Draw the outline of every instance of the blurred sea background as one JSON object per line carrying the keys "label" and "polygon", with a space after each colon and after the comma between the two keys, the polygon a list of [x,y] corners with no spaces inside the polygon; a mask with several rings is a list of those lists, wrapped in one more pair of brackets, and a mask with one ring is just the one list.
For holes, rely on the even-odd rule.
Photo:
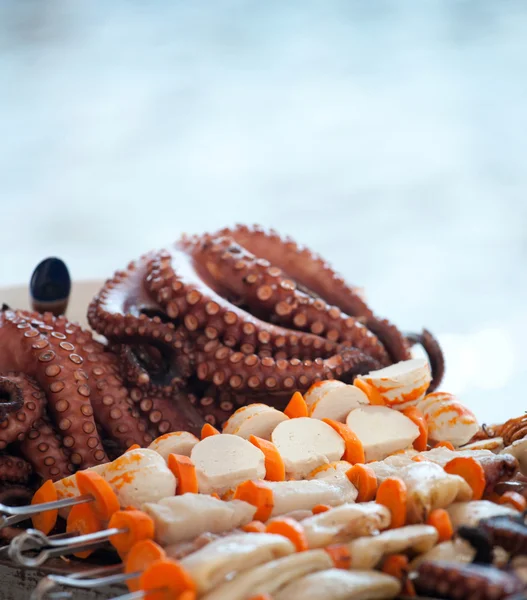
{"label": "blurred sea background", "polygon": [[0,237],[0,287],[27,283],[35,264],[48,255],[65,259],[75,280],[104,279],[144,251],[170,243],[182,232],[203,232],[238,222],[268,225],[318,251],[353,284],[364,286],[371,307],[406,331],[428,327],[440,337],[448,360],[444,389],[458,393],[485,421],[500,420],[526,411],[527,259],[527,3],[521,0],[277,1],[262,2],[210,0],[193,2],[94,0],[0,0],[0,203],[3,227]]}

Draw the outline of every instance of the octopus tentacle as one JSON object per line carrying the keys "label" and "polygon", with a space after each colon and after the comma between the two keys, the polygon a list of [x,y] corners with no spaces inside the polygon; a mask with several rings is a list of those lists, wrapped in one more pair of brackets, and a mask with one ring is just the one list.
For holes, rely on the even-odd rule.
{"label": "octopus tentacle", "polygon": [[283,238],[273,229],[267,231],[257,226],[250,227],[243,225],[238,225],[233,228],[225,228],[216,233],[213,237],[230,236],[239,244],[255,255],[265,259],[282,270],[289,278],[293,279],[316,295],[326,300],[329,304],[337,306],[345,313],[351,316],[374,316],[361,296],[358,288],[347,286],[342,277],[333,270],[323,258],[300,246],[290,237]]}
{"label": "octopus tentacle", "polygon": [[17,381],[14,381],[13,378],[8,375],[0,376],[0,422],[6,419],[10,413],[18,412],[24,406],[24,396],[23,391]]}
{"label": "octopus tentacle", "polygon": [[54,481],[70,475],[75,472],[75,468],[70,459],[70,453],[65,449],[61,438],[53,428],[47,416],[43,416],[33,424],[33,428],[28,431],[19,447],[22,454],[31,464],[35,472],[44,480],[50,479]]}
{"label": "octopus tentacle", "polygon": [[[0,503],[9,506],[22,506],[30,504],[33,496],[33,492],[30,488],[20,485],[4,485],[0,487]],[[0,529],[0,539],[8,543],[15,537],[24,531],[23,527],[24,523],[23,522],[16,526],[4,527]]]}
{"label": "octopus tentacle", "polygon": [[44,393],[34,380],[24,375],[13,373],[6,373],[0,377],[0,391],[9,390],[9,394],[16,395],[18,400],[10,403],[10,408],[19,407],[3,417],[0,423],[0,450],[3,450],[9,444],[24,439],[26,433],[42,415],[44,411],[46,402]]}
{"label": "octopus tentacle", "polygon": [[407,335],[407,339],[410,344],[420,344],[426,353],[431,366],[432,380],[427,392],[430,393],[434,391],[440,384],[444,376],[445,368],[445,362],[443,352],[436,338],[428,330],[425,329],[419,334],[412,333]]}
{"label": "octopus tentacle", "polygon": [[90,400],[91,390],[86,381],[87,375],[80,367],[84,359],[75,352],[75,347],[68,339],[68,334],[52,331],[48,337],[24,319],[6,310],[0,314],[0,362],[6,370],[23,372],[34,377],[43,390],[48,394],[50,410],[57,422],[59,430],[63,433],[65,446],[72,449],[72,463],[86,467],[106,461],[106,456],[99,437],[95,432],[87,438],[82,429],[86,424],[95,426]]}
{"label": "octopus tentacle", "polygon": [[16,483],[27,483],[32,472],[31,464],[18,457],[15,457],[10,455],[2,454],[0,457],[0,481]]}

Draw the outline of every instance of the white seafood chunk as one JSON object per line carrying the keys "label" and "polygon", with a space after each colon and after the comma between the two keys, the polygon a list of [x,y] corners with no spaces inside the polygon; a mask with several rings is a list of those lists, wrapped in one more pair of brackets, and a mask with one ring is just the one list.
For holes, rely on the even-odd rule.
{"label": "white seafood chunk", "polygon": [[174,495],[176,491],[177,481],[161,455],[151,449],[140,448],[125,453],[114,461],[108,464],[106,468],[101,474],[110,485],[118,497],[120,504],[123,508],[130,506],[139,507],[146,502],[155,502]]}
{"label": "white seafood chunk", "polygon": [[428,438],[435,441],[449,441],[456,447],[468,443],[479,430],[479,425],[475,416],[469,409],[461,404],[454,395],[442,392],[435,392],[426,396],[423,400],[419,402],[417,408],[423,413],[428,425]]}
{"label": "white seafood chunk", "polygon": [[239,500],[223,501],[209,495],[188,493],[180,496],[174,496],[161,500],[156,503],[147,503],[142,506],[142,510],[151,516],[155,523],[156,541],[165,547],[183,541],[193,539],[204,533],[222,533],[245,525],[252,520],[256,509],[247,503]]}
{"label": "white seafood chunk", "polygon": [[346,420],[347,425],[358,437],[364,448],[366,462],[382,460],[394,452],[408,448],[419,435],[419,428],[407,417],[400,412],[384,406],[365,406],[351,411]]}
{"label": "white seafood chunk", "polygon": [[334,566],[328,553],[323,550],[309,550],[304,552],[296,553],[289,556],[274,560],[239,574],[231,580],[220,585],[201,598],[204,600],[248,600],[253,596],[267,593],[273,596],[282,588],[292,581],[307,574],[329,569]]}
{"label": "white seafood chunk", "polygon": [[401,469],[397,474],[404,482],[407,488],[407,519],[409,523],[423,523],[431,511],[438,508],[446,508],[454,502],[459,501],[469,501],[472,497],[472,490],[465,480],[459,476],[446,473],[443,468],[434,463],[426,461],[422,462],[416,462]]}
{"label": "white seafood chunk", "polygon": [[178,432],[167,433],[155,439],[148,447],[148,448],[157,452],[167,461],[169,454],[174,454],[183,455],[189,457],[193,447],[200,441],[196,436],[189,432],[183,431],[176,431]]}
{"label": "white seafood chunk", "polygon": [[457,502],[451,505],[447,508],[454,530],[463,525],[468,526],[476,526],[480,520],[496,516],[511,516],[518,515],[519,511],[509,506],[496,504],[496,503],[484,500],[477,500],[479,501]]}
{"label": "white seafood chunk", "polygon": [[510,445],[504,448],[500,454],[510,454],[514,456],[518,461],[519,466],[520,470],[523,475],[527,475],[527,438],[523,438],[514,442]]}
{"label": "white seafood chunk", "polygon": [[191,453],[191,460],[195,466],[199,489],[200,493],[209,494],[216,492],[221,495],[244,481],[264,478],[266,473],[265,464],[265,457],[262,451],[246,440],[238,436],[229,434],[221,434],[205,438],[195,445]]}
{"label": "white seafood chunk", "polygon": [[271,438],[283,460],[287,475],[296,479],[305,477],[316,468],[324,464],[342,459],[345,449],[345,443],[341,436],[330,426],[322,421],[305,417],[301,417],[282,422],[274,429]]}
{"label": "white seafood chunk", "polygon": [[352,467],[351,463],[344,461],[335,461],[330,463],[322,465],[308,474],[307,479],[335,479],[339,480],[342,474],[346,474],[348,470]]}
{"label": "white seafood chunk", "polygon": [[411,525],[385,531],[375,536],[358,538],[347,544],[351,554],[351,569],[374,569],[384,556],[392,554],[401,553],[411,549],[415,552],[420,553],[427,552],[437,543],[438,533],[434,527],[426,525]]}
{"label": "white seafood chunk", "polygon": [[220,584],[228,575],[247,570],[262,564],[294,553],[296,549],[292,542],[283,536],[265,533],[238,533],[219,538],[181,560],[181,564],[191,576],[196,583],[198,593],[203,594]]}
{"label": "white seafood chunk", "polygon": [[358,503],[346,503],[326,511],[309,517],[303,520],[302,524],[308,543],[309,548],[321,548],[332,544],[348,542],[357,537],[372,535],[389,527],[391,519],[390,511],[386,507],[374,502]]}
{"label": "white seafood chunk", "polygon": [[348,571],[335,568],[310,574],[294,580],[283,588],[274,596],[274,600],[319,600],[323,598],[327,600],[387,600],[396,597],[401,590],[401,584],[397,578],[375,571]]}
{"label": "white seafood chunk", "polygon": [[472,562],[476,552],[472,546],[467,541],[460,538],[454,538],[456,539],[443,542],[437,545],[427,552],[416,557],[410,564],[411,571],[415,569],[421,562],[431,560],[441,560],[457,562],[466,564]]}
{"label": "white seafood chunk", "polygon": [[270,440],[272,432],[279,423],[289,420],[289,417],[282,412],[268,405],[259,403],[255,403],[239,408],[228,420],[224,425],[223,429],[223,433],[237,435],[248,440],[251,434],[266,440]]}
{"label": "white seafood chunk", "polygon": [[308,407],[310,417],[320,419],[328,418],[340,422],[344,423],[350,411],[363,405],[369,405],[369,400],[365,393],[355,386],[346,384],[337,380],[326,380],[313,384],[304,397],[306,403]]}
{"label": "white seafood chunk", "polygon": [[266,484],[273,492],[274,505],[271,515],[272,517],[285,514],[295,510],[311,510],[316,506],[320,504],[335,506],[349,502],[354,502],[358,494],[357,490],[349,481],[345,475],[341,475],[340,479],[324,480],[298,480],[275,482],[266,482]]}
{"label": "white seafood chunk", "polygon": [[504,450],[504,445],[503,438],[498,437],[482,440],[478,440],[478,441],[463,445],[460,449],[463,450],[489,450],[493,452],[500,452]]}
{"label": "white seafood chunk", "polygon": [[376,371],[371,372],[359,378],[375,388],[379,393],[386,406],[401,409],[414,405],[423,398],[431,381],[431,375],[429,363],[424,359],[413,359],[397,363]]}

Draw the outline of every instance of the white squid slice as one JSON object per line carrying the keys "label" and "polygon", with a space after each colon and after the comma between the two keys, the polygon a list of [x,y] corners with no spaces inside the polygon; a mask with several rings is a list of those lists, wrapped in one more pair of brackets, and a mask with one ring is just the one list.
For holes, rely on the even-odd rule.
{"label": "white squid slice", "polygon": [[348,571],[334,568],[304,576],[296,579],[283,588],[274,596],[274,600],[318,600],[322,599],[327,600],[388,600],[397,596],[401,590],[401,585],[397,578],[379,572],[370,570],[362,571]]}
{"label": "white squid slice", "polygon": [[193,448],[200,440],[190,432],[182,431],[174,432],[165,434],[155,439],[148,447],[148,448],[157,452],[167,461],[169,454],[176,454],[189,457]]}
{"label": "white squid slice", "polygon": [[346,384],[337,380],[327,380],[315,383],[306,393],[304,398],[308,407],[310,417],[318,419],[328,418],[340,422],[344,423],[350,411],[363,405],[369,405],[369,400],[365,393],[356,386]]}
{"label": "white squid slice", "polygon": [[363,446],[365,454],[366,462],[382,460],[395,452],[408,448],[419,435],[419,428],[407,417],[400,412],[384,406],[365,406],[351,411],[346,420],[348,427],[357,435]]}
{"label": "white squid slice", "polygon": [[496,516],[512,516],[520,514],[517,510],[511,507],[484,500],[479,501],[457,502],[447,508],[454,530],[461,526],[476,526],[480,520]]}
{"label": "white squid slice", "polygon": [[193,447],[191,454],[191,459],[195,466],[199,489],[200,493],[209,494],[216,492],[221,495],[231,490],[244,481],[264,478],[266,473],[265,464],[265,456],[261,450],[246,440],[238,436],[229,434],[220,434],[205,438]]}
{"label": "white squid slice", "polygon": [[324,464],[342,459],[345,449],[345,443],[341,436],[331,427],[322,421],[305,417],[301,417],[282,422],[274,429],[271,438],[283,460],[287,475],[295,479],[301,479],[307,476],[311,471]]}
{"label": "white squid slice", "polygon": [[252,434],[266,440],[270,440],[272,432],[278,424],[289,419],[284,413],[274,408],[264,404],[256,403],[239,408],[228,420],[224,425],[223,429],[223,433],[237,435],[243,438],[248,439]]}
{"label": "white squid slice", "polygon": [[201,600],[247,600],[253,596],[267,593],[273,596],[291,581],[308,574],[332,568],[333,564],[329,554],[323,550],[308,550],[308,551],[295,554],[269,562],[244,572],[231,580],[220,585],[201,598]]}
{"label": "white squid slice", "polygon": [[424,396],[431,381],[431,373],[428,361],[424,359],[412,359],[397,363],[359,377],[378,391],[386,406],[401,409],[417,404]]}
{"label": "white squid slice", "polygon": [[427,525],[411,525],[385,531],[376,536],[358,538],[347,545],[351,555],[351,569],[373,569],[378,565],[384,556],[400,553],[410,550],[419,553],[427,552],[437,543],[438,533],[435,528]]}
{"label": "white squid slice", "polygon": [[317,479],[332,480],[330,479],[340,480],[341,476],[347,473],[352,466],[348,461],[335,461],[330,463],[322,465],[308,474],[307,479]]}
{"label": "white squid slice", "polygon": [[196,583],[198,593],[203,594],[222,583],[228,575],[237,573],[294,553],[296,549],[292,542],[283,536],[264,533],[237,533],[212,541],[201,549],[182,559],[181,564],[191,576]]}
{"label": "white squid slice", "polygon": [[192,540],[202,534],[207,533],[217,534],[241,527],[252,521],[256,508],[240,500],[223,501],[209,495],[188,493],[180,496],[173,496],[162,500],[156,503],[147,503],[142,506],[142,510],[151,516],[155,522],[156,541],[164,546],[169,546],[183,541]]}
{"label": "white squid slice", "polygon": [[479,430],[479,424],[473,412],[459,402],[454,395],[442,392],[435,392],[426,396],[423,400],[418,403],[417,408],[423,413],[428,425],[428,436],[431,440],[438,441],[449,441],[456,447],[468,443]]}
{"label": "white squid slice", "polygon": [[520,471],[523,475],[527,475],[527,438],[523,438],[514,442],[510,445],[503,449],[502,454],[510,454],[515,457],[518,461]]}
{"label": "white squid slice", "polygon": [[410,564],[411,571],[415,569],[423,562],[430,560],[437,560],[452,561],[466,564],[472,562],[476,552],[472,546],[466,541],[460,538],[454,538],[456,539],[444,542],[437,545],[427,552],[416,557]]}

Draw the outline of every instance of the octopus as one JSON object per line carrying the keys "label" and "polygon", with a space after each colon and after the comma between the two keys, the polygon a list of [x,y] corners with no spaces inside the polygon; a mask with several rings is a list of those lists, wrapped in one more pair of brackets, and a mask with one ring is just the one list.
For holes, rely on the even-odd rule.
{"label": "octopus", "polygon": [[368,306],[358,288],[349,285],[321,258],[287,238],[258,227],[238,226],[199,236],[184,236],[170,247],[146,254],[107,281],[88,308],[88,319],[92,328],[104,337],[120,361],[122,378],[132,390],[131,396],[141,412],[161,433],[182,428],[197,432],[205,422],[220,427],[239,406],[256,401],[283,408],[294,391],[304,391],[320,380],[337,379],[351,383],[356,376],[410,358],[412,345],[420,343],[428,354],[433,377],[429,392],[440,384],[444,370],[444,359],[439,345],[430,332],[405,335],[387,320],[377,317]]}
{"label": "octopus", "polygon": [[515,575],[492,566],[460,563],[443,561],[424,561],[418,566],[416,577],[413,581],[417,592],[421,594],[436,598],[476,600],[516,600],[525,599],[526,594],[525,584]]}
{"label": "octopus", "polygon": [[428,354],[433,376],[430,390],[440,384],[444,369],[443,355],[437,342],[428,331],[406,335],[371,311],[359,289],[348,285],[319,257],[288,239],[256,227],[239,226],[212,234],[184,236],[170,247],[146,254],[109,278],[88,307],[89,331],[61,316],[11,309],[4,305],[0,311],[0,485],[31,489],[43,479],[57,480],[75,472],[107,461],[134,444],[145,447],[157,436],[182,429],[198,434],[206,421],[219,427],[240,406],[257,400],[282,408],[296,390],[305,391],[315,382],[332,378],[351,383],[357,375],[410,358],[412,345],[420,343]]}

